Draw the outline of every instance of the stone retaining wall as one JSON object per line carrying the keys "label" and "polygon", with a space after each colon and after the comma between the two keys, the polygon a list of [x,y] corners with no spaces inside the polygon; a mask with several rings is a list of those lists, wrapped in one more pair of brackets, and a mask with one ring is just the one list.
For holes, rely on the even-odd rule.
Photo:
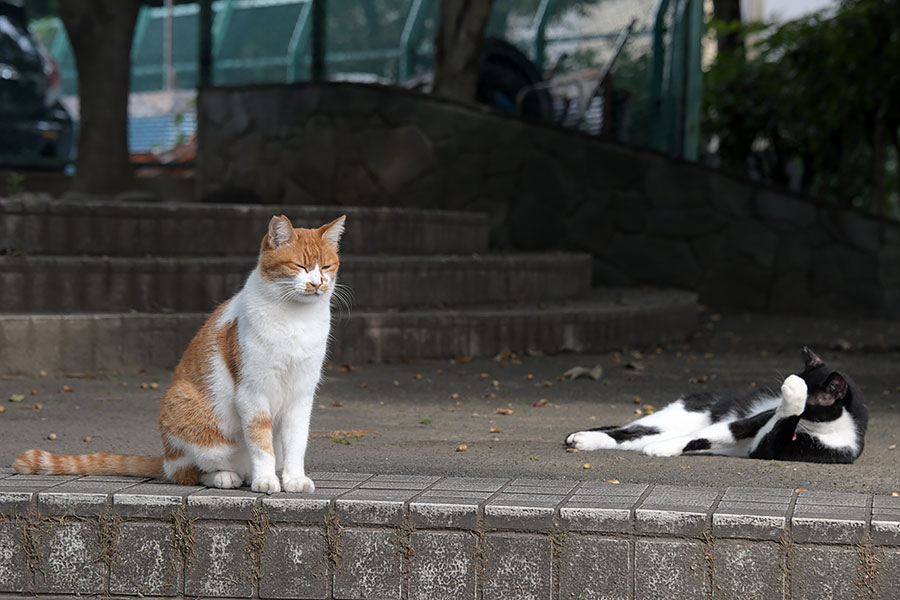
{"label": "stone retaining wall", "polygon": [[155,483],[135,478],[21,476],[0,472],[0,592],[12,597],[37,595],[192,596],[228,598],[393,599],[494,599],[688,598],[693,599],[802,598],[897,598],[900,594],[900,499],[887,496],[749,488],[714,489],[566,481],[329,473],[312,473],[318,487],[316,493],[261,495],[245,490],[219,490]]}
{"label": "stone retaining wall", "polygon": [[204,89],[199,97],[198,189],[203,196],[229,188],[242,188],[246,197],[272,203],[361,205],[461,209],[487,212],[491,219],[491,243],[494,248],[584,250],[594,255],[594,284],[667,284],[700,291],[701,302],[749,309],[900,317],[900,225],[723,175],[715,171],[569,131],[506,117],[485,109],[449,103],[391,87],[331,83]]}

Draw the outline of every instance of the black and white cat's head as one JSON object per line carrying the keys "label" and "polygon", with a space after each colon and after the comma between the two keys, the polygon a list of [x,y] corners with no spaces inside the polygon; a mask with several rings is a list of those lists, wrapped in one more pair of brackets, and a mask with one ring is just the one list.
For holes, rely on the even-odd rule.
{"label": "black and white cat's head", "polygon": [[831,368],[808,347],[804,347],[801,352],[806,367],[799,375],[807,384],[807,396],[805,416],[815,415],[817,413],[831,413],[851,404],[857,395],[861,396],[855,400],[862,401],[861,394],[859,390],[846,375]]}

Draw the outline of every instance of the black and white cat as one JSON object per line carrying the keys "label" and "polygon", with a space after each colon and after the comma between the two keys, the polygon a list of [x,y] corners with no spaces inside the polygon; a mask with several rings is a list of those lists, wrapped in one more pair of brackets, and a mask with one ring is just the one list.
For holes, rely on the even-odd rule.
{"label": "black and white cat", "polygon": [[652,456],[673,456],[688,452],[695,452],[755,458],[827,463],[851,463],[862,453],[868,417],[861,390],[846,374],[830,369],[810,348],[804,347],[802,353],[805,364],[803,372],[786,378],[779,392],[773,388],[752,388],[741,392],[727,391],[700,392],[685,396],[661,410],[620,427],[604,427],[572,433],[566,439],[566,445],[582,450],[614,449],[639,451]]}

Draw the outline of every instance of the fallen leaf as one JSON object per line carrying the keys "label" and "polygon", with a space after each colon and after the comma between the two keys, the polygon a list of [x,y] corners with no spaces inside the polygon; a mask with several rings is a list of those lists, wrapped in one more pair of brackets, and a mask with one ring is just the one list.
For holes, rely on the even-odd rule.
{"label": "fallen leaf", "polygon": [[708,360],[713,358],[713,354],[709,352],[708,352],[704,354],[704,359],[706,359]]}
{"label": "fallen leaf", "polygon": [[532,404],[535,407],[542,407],[548,404],[548,400],[546,398],[542,398]]}
{"label": "fallen leaf", "polygon": [[604,483],[615,484],[620,484],[620,481],[616,479],[608,479],[604,481],[606,482]]}
{"label": "fallen leaf", "polygon": [[88,443],[92,442],[92,437],[90,436],[88,436],[83,439],[84,442]]}
{"label": "fallen leaf", "polygon": [[151,382],[149,385],[150,389],[158,389],[159,385],[157,382]]}
{"label": "fallen leaf", "polygon": [[497,408],[496,413],[504,415],[509,415],[513,413],[512,409],[508,408]]}
{"label": "fallen leaf", "polygon": [[488,373],[484,372],[481,372],[479,376],[480,379],[486,379],[489,377]]}
{"label": "fallen leaf", "polygon": [[467,445],[465,444],[461,444],[457,446],[456,451],[459,452],[466,452],[467,450]]}
{"label": "fallen leaf", "polygon": [[143,389],[149,389],[149,384],[145,382],[140,384],[140,388]]}
{"label": "fallen leaf", "polygon": [[624,366],[625,369],[633,370],[638,373],[643,372],[645,368],[644,364],[640,362],[627,362]]}
{"label": "fallen leaf", "polygon": [[49,374],[48,373],[45,369],[41,369],[39,372],[39,373],[41,377],[45,377]]}
{"label": "fallen leaf", "polygon": [[47,437],[48,440],[55,440],[57,436],[56,435],[55,433],[50,433]]}
{"label": "fallen leaf", "polygon": [[330,404],[334,407],[341,407],[343,406],[343,402],[338,400],[335,400]]}
{"label": "fallen leaf", "polygon": [[492,392],[489,392],[483,395],[484,398],[492,399],[496,398],[496,394]]}
{"label": "fallen leaf", "polygon": [[363,388],[367,388],[368,386],[368,384],[366,383],[362,383],[358,385],[360,386],[358,387]]}
{"label": "fallen leaf", "polygon": [[441,375],[445,372],[441,369],[437,369],[436,372],[437,375]]}
{"label": "fallen leaf", "polygon": [[635,395],[633,399],[633,402],[636,404],[640,404],[641,402],[641,398],[639,395]]}
{"label": "fallen leaf", "polygon": [[427,425],[431,424],[432,423],[432,419],[428,417],[424,417],[420,420],[420,424]]}
{"label": "fallen leaf", "polygon": [[0,406],[0,413],[5,413],[6,411],[6,407],[4,406]]}
{"label": "fallen leaf", "polygon": [[795,492],[800,493],[798,492],[802,492],[809,491],[805,488],[799,488],[795,489]]}
{"label": "fallen leaf", "polygon": [[413,377],[414,380],[420,380],[423,378],[422,374],[418,373],[416,373]]}
{"label": "fallen leaf", "polygon": [[896,449],[897,445],[898,444],[892,444],[888,446],[889,451],[890,450],[892,450]]}
{"label": "fallen leaf", "polygon": [[459,398],[461,396],[457,393],[452,393],[450,397],[455,400]]}
{"label": "fallen leaf", "polygon": [[570,380],[581,378],[589,378],[593,380],[600,380],[603,374],[603,369],[601,365],[597,365],[590,369],[580,366],[573,367],[562,374],[562,378]]}
{"label": "fallen leaf", "polygon": [[23,394],[11,394],[8,401],[17,403],[23,401],[25,397]]}
{"label": "fallen leaf", "polygon": [[639,351],[633,351],[631,354],[632,357],[639,360],[644,358],[644,354]]}
{"label": "fallen leaf", "polygon": [[349,364],[344,364],[340,365],[339,370],[341,372],[349,372],[353,371],[353,367]]}
{"label": "fallen leaf", "polygon": [[636,408],[634,412],[635,415],[643,415],[643,413],[641,409],[640,408]]}
{"label": "fallen leaf", "polygon": [[709,379],[707,375],[699,375],[695,377],[689,378],[689,382],[692,383],[697,384],[706,383]]}
{"label": "fallen leaf", "polygon": [[451,359],[451,363],[456,364],[463,364],[471,362],[475,359],[471,356],[465,356],[463,357],[459,357],[452,360]]}
{"label": "fallen leaf", "polygon": [[589,463],[584,463],[583,465],[583,469],[588,470],[592,470],[593,468],[593,466]]}
{"label": "fallen leaf", "polygon": [[534,375],[532,373],[528,373],[526,376],[526,380],[532,380],[534,379]]}
{"label": "fallen leaf", "polygon": [[546,380],[544,383],[544,387],[552,387],[553,383],[549,380]]}
{"label": "fallen leaf", "polygon": [[891,494],[892,497],[896,497],[900,496],[900,492],[894,491],[892,491]]}
{"label": "fallen leaf", "polygon": [[644,415],[649,415],[654,413],[655,409],[653,405],[646,404],[642,406],[642,411]]}
{"label": "fallen leaf", "polygon": [[502,431],[497,427],[491,427],[490,429],[490,433],[495,434],[499,433]]}
{"label": "fallen leaf", "polygon": [[35,389],[32,389],[30,392],[32,396],[39,394],[37,393],[39,392]]}
{"label": "fallen leaf", "polygon": [[392,384],[392,385],[396,387],[400,385],[400,382],[398,380],[394,380]]}
{"label": "fallen leaf", "polygon": [[500,384],[501,383],[497,380],[493,380],[491,384],[495,389],[499,388]]}
{"label": "fallen leaf", "polygon": [[41,410],[43,407],[44,406],[40,403],[36,403],[33,408],[35,409],[33,410]]}
{"label": "fallen leaf", "polygon": [[580,451],[576,448],[570,447],[566,449],[567,454],[568,453],[577,453]]}

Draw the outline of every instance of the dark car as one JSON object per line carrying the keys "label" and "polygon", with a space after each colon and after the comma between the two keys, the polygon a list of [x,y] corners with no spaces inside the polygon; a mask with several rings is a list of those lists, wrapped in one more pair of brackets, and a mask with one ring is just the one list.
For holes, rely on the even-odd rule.
{"label": "dark car", "polygon": [[69,162],[73,143],[73,122],[60,102],[61,82],[59,68],[28,27],[26,12],[22,3],[10,0],[0,0],[0,166],[62,168]]}

